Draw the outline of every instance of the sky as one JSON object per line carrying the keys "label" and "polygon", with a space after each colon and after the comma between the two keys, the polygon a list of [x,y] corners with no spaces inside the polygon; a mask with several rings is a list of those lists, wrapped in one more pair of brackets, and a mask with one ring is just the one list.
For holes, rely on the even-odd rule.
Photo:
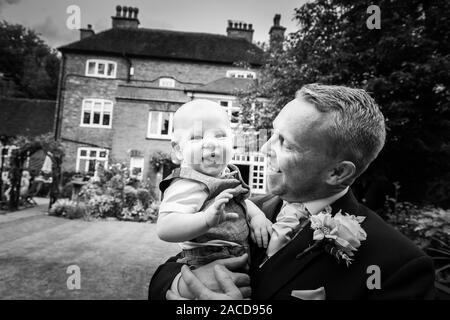
{"label": "sky", "polygon": [[0,20],[5,20],[10,23],[18,23],[38,32],[50,47],[56,47],[70,43],[79,39],[79,31],[68,29],[67,24],[71,14],[67,12],[67,8],[72,5],[80,7],[80,18],[82,28],[91,23],[95,32],[99,32],[111,28],[111,16],[115,15],[115,9],[116,5],[130,6],[139,8],[138,18],[140,22],[140,27],[195,32],[203,32],[221,34],[226,34],[227,23],[229,19],[242,21],[253,24],[254,33],[253,40],[257,42],[268,42],[268,33],[273,23],[274,14],[281,14],[281,25],[287,28],[286,33],[295,32],[298,28],[294,19],[294,9],[300,7],[307,0],[117,0],[113,1],[103,0],[0,0]]}

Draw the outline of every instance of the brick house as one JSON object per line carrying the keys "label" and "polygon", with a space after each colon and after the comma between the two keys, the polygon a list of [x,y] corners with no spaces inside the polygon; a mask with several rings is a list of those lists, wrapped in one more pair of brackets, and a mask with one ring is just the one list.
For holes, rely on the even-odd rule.
{"label": "brick house", "polygon": [[[240,22],[228,21],[227,35],[173,31],[139,28],[138,8],[116,6],[116,15],[112,17],[112,28],[96,34],[90,25],[85,29],[80,29],[80,40],[58,48],[62,54],[62,65],[59,85],[56,135],[67,148],[63,171],[92,172],[98,163],[106,164],[117,161],[128,163],[139,179],[149,177],[153,186],[157,186],[165,172],[155,172],[149,161],[154,152],[160,151],[170,154],[173,113],[184,103],[196,98],[206,98],[217,102],[227,109],[234,127],[239,128],[239,106],[235,95],[237,89],[244,89],[257,79],[259,69],[263,64],[263,51],[252,43],[253,25]],[[254,192],[264,193],[265,188],[265,166],[264,157],[256,152],[248,153],[238,148],[233,161],[240,167]],[[270,36],[284,34],[284,28],[273,26]]]}

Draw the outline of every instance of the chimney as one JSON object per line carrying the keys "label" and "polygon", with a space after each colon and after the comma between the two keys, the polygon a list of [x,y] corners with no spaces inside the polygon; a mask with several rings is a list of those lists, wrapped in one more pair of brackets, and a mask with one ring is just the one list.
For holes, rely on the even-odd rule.
{"label": "chimney", "polygon": [[137,18],[139,10],[138,8],[123,6],[118,5],[117,7],[116,5],[116,16],[112,16],[112,27],[115,28],[134,28],[132,29],[138,28],[139,22],[138,18]]}
{"label": "chimney", "polygon": [[285,27],[280,26],[280,22],[281,16],[280,14],[276,14],[274,17],[273,22],[274,22],[269,32],[270,38],[270,47],[276,49],[281,49],[284,39],[284,33],[286,29]]}
{"label": "chimney", "polygon": [[82,28],[78,31],[80,31],[80,40],[82,40],[95,34],[94,30],[92,29],[92,25],[90,24],[88,24],[86,29],[84,28]]}
{"label": "chimney", "polygon": [[228,20],[228,26],[226,30],[227,32],[227,36],[233,38],[243,38],[247,40],[248,42],[252,43],[253,39],[253,33],[254,31],[252,27],[252,24],[248,24],[241,21],[236,21]]}

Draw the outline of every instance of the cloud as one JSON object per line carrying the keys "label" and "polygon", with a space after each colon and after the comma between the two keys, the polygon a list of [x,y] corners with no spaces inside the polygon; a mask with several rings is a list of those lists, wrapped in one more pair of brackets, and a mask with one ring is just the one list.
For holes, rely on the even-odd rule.
{"label": "cloud", "polygon": [[7,5],[10,5],[17,4],[22,0],[0,0],[0,12],[3,10],[1,9]]}
{"label": "cloud", "polygon": [[78,36],[78,31],[73,31],[59,25],[51,18],[47,17],[42,23],[35,24],[31,29],[35,30],[48,44],[49,46],[53,47],[66,44],[75,40],[75,37]]}

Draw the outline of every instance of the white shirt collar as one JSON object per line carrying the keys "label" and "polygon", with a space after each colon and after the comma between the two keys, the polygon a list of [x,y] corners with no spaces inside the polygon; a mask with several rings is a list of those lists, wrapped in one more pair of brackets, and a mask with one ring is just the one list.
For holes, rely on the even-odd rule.
{"label": "white shirt collar", "polygon": [[[340,192],[329,197],[310,201],[304,202],[304,204],[310,213],[313,215],[317,214],[323,210],[326,206],[330,205],[342,197],[348,192],[349,188],[350,187],[346,187],[345,189]],[[284,205],[288,204],[286,203],[288,202],[284,201]]]}

